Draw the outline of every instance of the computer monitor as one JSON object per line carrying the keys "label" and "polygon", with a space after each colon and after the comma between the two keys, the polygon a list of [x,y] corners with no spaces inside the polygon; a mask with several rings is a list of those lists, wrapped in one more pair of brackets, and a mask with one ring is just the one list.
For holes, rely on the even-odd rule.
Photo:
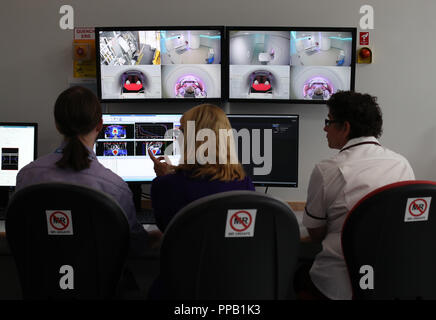
{"label": "computer monitor", "polygon": [[37,123],[15,123],[0,122],[0,150],[1,156],[0,179],[0,187],[16,187],[16,176],[20,169],[36,159],[37,155]]}
{"label": "computer monitor", "polygon": [[148,149],[152,150],[156,157],[166,154],[172,163],[177,166],[180,158],[180,153],[178,145],[176,141],[178,129],[180,125],[181,114],[103,114],[103,129],[100,133],[94,146],[94,150],[98,160],[101,164],[110,169],[125,181],[131,183],[150,183],[156,176],[154,169],[154,165],[147,152]]}
{"label": "computer monitor", "polygon": [[239,161],[243,164],[246,174],[252,178],[254,184],[260,186],[291,187],[298,187],[298,152],[299,130],[299,115],[236,115],[230,114],[228,117],[232,127],[235,131],[235,139]]}
{"label": "computer monitor", "polygon": [[98,96],[102,102],[143,101],[148,100],[181,101],[188,99],[212,101],[220,101],[223,97],[222,89],[224,26],[190,27],[104,27],[95,29],[97,49],[97,74]]}
{"label": "computer monitor", "polygon": [[271,102],[323,104],[338,90],[354,90],[356,38],[356,28],[297,27],[227,27],[227,37],[229,58],[228,75],[229,101],[251,101],[255,102],[266,101]]}

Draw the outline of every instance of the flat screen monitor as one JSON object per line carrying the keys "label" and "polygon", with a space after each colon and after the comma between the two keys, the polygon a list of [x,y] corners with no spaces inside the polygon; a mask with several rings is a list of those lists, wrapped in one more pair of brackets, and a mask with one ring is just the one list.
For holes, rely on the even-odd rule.
{"label": "flat screen monitor", "polygon": [[98,96],[102,102],[140,101],[149,100],[165,100],[176,101],[188,99],[193,99],[211,101],[220,101],[223,96],[222,89],[223,85],[222,70],[224,27],[112,27],[96,28],[97,68],[97,80]]}
{"label": "flat screen monitor", "polygon": [[0,122],[0,150],[1,156],[0,179],[0,187],[16,187],[16,176],[20,169],[36,159],[37,155],[37,129],[38,125],[35,123],[10,123]]}
{"label": "flat screen monitor", "polygon": [[181,114],[103,114],[103,127],[94,146],[94,150],[98,160],[101,164],[108,168],[121,177],[124,181],[134,183],[144,183],[151,182],[156,176],[154,169],[154,165],[147,152],[148,149],[152,150],[156,157],[160,156],[167,155],[172,164],[178,165],[180,157],[180,152],[176,141],[178,129],[180,125]]}
{"label": "flat screen monitor", "polygon": [[298,187],[298,159],[299,115],[228,115],[232,127],[236,133],[234,136],[239,160],[243,165],[246,173],[251,177],[255,185],[264,186]]}
{"label": "flat screen monitor", "polygon": [[306,103],[321,104],[328,100],[332,94],[338,91],[354,90],[356,38],[356,28],[284,27],[228,27],[226,33],[228,44],[229,64],[228,75],[229,101],[261,101],[293,103]]}

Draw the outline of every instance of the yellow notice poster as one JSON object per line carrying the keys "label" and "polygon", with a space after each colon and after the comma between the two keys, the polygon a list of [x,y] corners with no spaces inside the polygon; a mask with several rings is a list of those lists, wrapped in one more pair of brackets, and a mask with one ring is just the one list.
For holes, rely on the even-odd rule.
{"label": "yellow notice poster", "polygon": [[78,27],[74,29],[73,54],[73,74],[74,78],[96,78],[96,60],[95,37],[94,28]]}

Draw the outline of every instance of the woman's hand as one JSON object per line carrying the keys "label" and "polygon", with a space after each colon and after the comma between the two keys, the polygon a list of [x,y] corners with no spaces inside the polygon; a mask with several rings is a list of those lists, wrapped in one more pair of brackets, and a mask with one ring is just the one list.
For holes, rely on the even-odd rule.
{"label": "woman's hand", "polygon": [[174,172],[174,168],[171,163],[171,162],[168,157],[158,157],[156,158],[153,153],[150,149],[148,149],[148,153],[150,157],[154,164],[154,170],[157,176],[161,176],[169,174]]}

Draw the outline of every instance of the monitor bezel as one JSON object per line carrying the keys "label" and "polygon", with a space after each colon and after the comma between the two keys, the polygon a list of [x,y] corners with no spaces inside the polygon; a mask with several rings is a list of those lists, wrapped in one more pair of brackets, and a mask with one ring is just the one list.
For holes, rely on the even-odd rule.
{"label": "monitor bezel", "polygon": [[232,102],[245,102],[252,103],[263,102],[285,104],[283,103],[292,104],[304,104],[325,105],[327,100],[320,100],[288,99],[252,99],[230,98],[229,94],[230,76],[230,32],[233,31],[300,31],[341,32],[352,32],[352,47],[350,84],[350,92],[355,90],[356,48],[357,27],[303,27],[281,26],[228,26],[226,29],[226,53],[227,61],[226,80],[227,84],[226,88],[227,96],[227,101]]}
{"label": "monitor bezel", "polygon": [[[221,103],[227,99],[227,92],[223,91],[225,78],[227,78],[225,73],[226,59],[225,53],[226,53],[225,47],[226,43],[225,38],[225,26],[220,26],[142,26],[127,26],[95,27],[96,66],[97,97],[101,103],[143,103],[148,101],[155,102],[194,102],[198,104],[205,103]],[[119,99],[102,99],[101,82],[100,44],[99,46],[100,38],[100,31],[140,31],[138,30],[149,31],[151,30],[156,31],[165,31],[178,30],[182,31],[195,30],[219,30],[221,34],[221,98],[190,99],[170,98]]]}
{"label": "monitor bezel", "polygon": [[[142,115],[146,116],[155,115],[180,115],[181,118],[183,114],[183,113],[166,112],[158,113],[148,113],[128,112],[116,112],[112,113],[110,112],[106,112],[102,114],[102,120],[104,115],[115,115],[113,116],[121,115],[126,115],[133,116],[137,115],[141,116]],[[143,184],[148,185],[146,184],[151,184],[154,179],[153,177],[153,180],[143,180],[127,181],[125,180],[120,176],[121,179],[128,184],[134,185]]]}
{"label": "monitor bezel", "polygon": [[[22,127],[26,126],[30,126],[34,128],[34,153],[33,160],[34,162],[37,158],[38,135],[38,123],[28,122],[0,122],[0,127],[3,126],[8,126],[15,127],[19,126]],[[8,190],[11,188],[16,188],[16,183],[15,185],[7,186],[0,186],[0,190]]]}
{"label": "monitor bezel", "polygon": [[296,162],[296,167],[297,171],[296,176],[296,183],[283,182],[285,183],[268,181],[264,182],[255,182],[251,176],[254,185],[261,187],[285,187],[298,188],[299,174],[299,154],[300,120],[300,115],[296,114],[241,114],[227,114],[227,117],[233,117],[231,116],[242,117],[247,117],[266,118],[264,117],[273,118],[296,118],[298,127],[297,129],[298,135],[296,145],[297,149]]}

